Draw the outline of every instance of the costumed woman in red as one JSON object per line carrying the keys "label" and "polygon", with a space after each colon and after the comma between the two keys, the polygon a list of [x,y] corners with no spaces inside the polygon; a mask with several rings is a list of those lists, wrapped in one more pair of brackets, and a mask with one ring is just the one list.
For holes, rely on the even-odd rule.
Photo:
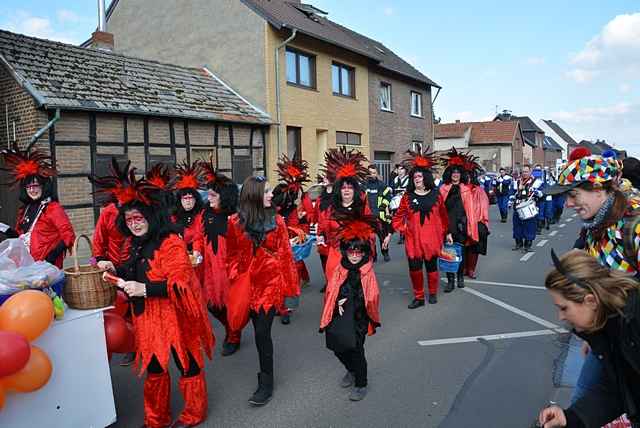
{"label": "costumed woman in red", "polygon": [[208,204],[203,211],[204,253],[204,279],[202,284],[209,312],[222,323],[225,329],[225,337],[222,348],[221,356],[229,356],[236,352],[240,346],[241,336],[241,330],[232,330],[229,324],[226,303],[227,294],[230,285],[227,270],[227,236],[228,218],[237,211],[238,199],[238,186],[223,174],[217,172],[213,162],[201,162],[208,193]]}
{"label": "costumed woman in red", "polygon": [[[310,224],[309,217],[305,209],[302,205],[302,185],[309,182],[308,175],[308,165],[307,161],[294,159],[290,160],[284,153],[277,165],[277,172],[281,181],[274,189],[272,203],[278,214],[284,218],[290,233],[290,238],[294,238],[302,234],[307,235],[310,231]],[[296,262],[296,267],[300,281],[300,288],[308,285],[310,278],[306,265],[302,259]],[[281,323],[286,325],[290,323],[290,314],[293,308],[285,306],[279,309],[281,317]],[[298,301],[289,306],[297,306]]]}
{"label": "costumed woman in red", "polygon": [[197,276],[201,284],[204,278],[203,259],[204,236],[203,235],[203,222],[202,218],[204,205],[200,195],[197,190],[200,185],[203,172],[199,164],[189,165],[186,161],[175,167],[175,178],[173,182],[173,186],[175,193],[175,203],[173,213],[171,219],[178,229],[179,232],[186,244]]}
{"label": "costumed woman in red", "polygon": [[[367,158],[360,152],[353,149],[348,150],[343,146],[339,149],[329,150],[325,157],[325,172],[330,182],[333,182],[333,200],[325,215],[320,216],[318,224],[318,245],[328,245],[328,255],[325,267],[325,275],[329,278],[329,274],[340,262],[340,252],[338,235],[340,228],[337,218],[352,215],[371,215],[371,211],[368,205],[366,196],[361,189],[361,185],[368,173],[366,166]],[[375,238],[373,242],[375,249]],[[385,240],[384,236],[381,241]]]}
{"label": "costumed woman in red", "polygon": [[[130,239],[122,234],[117,226],[118,202],[113,196],[109,195],[104,206],[101,211],[94,230],[92,245],[93,252],[98,268],[115,271],[116,267],[120,267],[129,257]],[[99,188],[112,186],[127,181],[131,162],[129,160],[122,169],[113,157],[110,167],[110,174],[105,177],[90,176],[89,180]],[[120,366],[130,366],[135,361],[135,351],[123,355]],[[118,294],[123,297],[122,303],[117,299],[116,306],[122,304],[128,306],[128,301],[123,292],[119,290]],[[124,315],[127,320],[131,322],[130,310]]]}
{"label": "costumed woman in red", "polygon": [[476,271],[478,260],[480,254],[487,255],[487,250],[489,230],[489,200],[486,192],[479,182],[478,177],[482,169],[477,162],[478,157],[469,157],[465,169],[469,176],[469,183],[471,187],[474,201],[473,206],[477,220],[478,234],[478,241],[474,244],[466,247],[464,257],[464,274],[472,279],[476,279]]}
{"label": "costumed woman in red", "polygon": [[431,169],[435,164],[435,160],[431,154],[409,151],[409,157],[405,162],[405,167],[409,172],[409,179],[407,190],[403,195],[398,209],[395,213],[392,220],[392,227],[404,237],[405,250],[409,266],[409,272],[414,294],[414,300],[408,305],[408,309],[414,309],[425,305],[423,264],[426,270],[430,304],[437,304],[437,293],[440,281],[437,262],[444,240],[451,241],[453,237],[448,232],[448,216],[444,201],[435,184]]}
{"label": "costumed woman in red", "polygon": [[326,347],[332,351],[345,367],[347,371],[341,381],[341,386],[347,388],[354,385],[348,399],[354,401],[361,401],[367,393],[367,363],[364,350],[365,335],[373,335],[380,325],[379,306],[379,289],[373,267],[373,258],[371,240],[375,238],[374,232],[377,228],[377,219],[372,216],[361,216],[355,211],[352,216],[336,220],[342,225],[337,237],[341,254],[340,263],[328,272],[328,282],[325,301],[320,324],[320,331],[326,331]]}
{"label": "costumed woman in red", "polygon": [[[189,427],[198,425],[206,419],[208,404],[207,390],[204,374],[204,350],[210,358],[214,339],[201,294],[201,290],[190,261],[185,242],[178,235],[163,209],[159,208],[158,199],[166,195],[157,195],[158,189],[144,180],[137,180],[133,169],[127,181],[101,191],[112,193],[118,199],[120,207],[117,222],[122,233],[131,237],[130,257],[117,271],[118,276],[125,281],[121,286],[130,297],[135,331],[135,346],[140,372],[148,371],[144,384],[144,423],[146,427]],[[168,367],[170,354],[181,373],[179,384],[185,404],[179,417],[171,426],[170,385]]]}
{"label": "costumed woman in red", "polygon": [[272,189],[264,176],[247,177],[241,189],[238,213],[230,217],[227,232],[227,256],[229,276],[231,287],[228,294],[227,307],[231,326],[236,327],[243,324],[249,315],[253,323],[261,370],[258,374],[258,388],[249,400],[252,405],[260,406],[265,404],[271,399],[273,392],[273,343],[271,337],[271,330],[275,313],[283,304],[285,297],[299,296],[299,282],[291,248],[286,224],[283,218],[275,213],[272,203]]}
{"label": "costumed woman in red", "polygon": [[62,269],[65,252],[71,248],[75,240],[75,235],[70,220],[58,200],[52,180],[57,172],[49,157],[37,150],[23,151],[16,147],[2,152],[6,170],[13,178],[11,185],[20,185],[19,201],[24,205],[18,209],[17,222],[15,229],[0,223],[0,231],[6,234],[8,238],[22,238],[34,261],[46,261]]}
{"label": "costumed woman in red", "polygon": [[472,188],[469,184],[469,175],[465,168],[471,159],[468,154],[459,153],[454,147],[445,156],[442,161],[445,168],[443,175],[443,184],[440,188],[440,192],[444,200],[448,215],[448,232],[452,235],[453,241],[463,246],[463,258],[457,273],[447,273],[447,285],[445,292],[452,292],[455,287],[456,279],[458,288],[464,288],[464,254],[466,245],[475,245],[479,240],[478,226],[479,212],[475,206],[475,200]]}
{"label": "costumed woman in red", "polygon": [[[330,182],[326,174],[319,177],[324,186],[322,192],[315,202],[314,209],[314,217],[316,225],[316,234],[319,235],[318,228],[320,223],[326,221],[333,201],[333,182]],[[315,246],[319,255],[321,263],[323,275],[325,275],[325,285],[320,289],[320,293],[324,293],[326,289],[326,276],[325,271],[329,252],[329,248],[325,243],[321,244],[319,243]],[[325,161],[327,156],[327,152],[325,152]]]}

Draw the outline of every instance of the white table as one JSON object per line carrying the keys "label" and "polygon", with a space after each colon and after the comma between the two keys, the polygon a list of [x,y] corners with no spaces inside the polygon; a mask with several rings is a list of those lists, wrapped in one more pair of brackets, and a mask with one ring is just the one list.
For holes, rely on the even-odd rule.
{"label": "white table", "polygon": [[21,394],[7,393],[5,407],[0,411],[0,428],[32,428],[37,427],[58,428],[102,428],[116,422],[116,413],[104,334],[103,311],[110,308],[101,309],[83,311],[67,309],[63,320],[55,321],[45,333],[33,343],[45,351],[51,360],[53,368],[52,375],[48,383],[41,389],[31,393]]}

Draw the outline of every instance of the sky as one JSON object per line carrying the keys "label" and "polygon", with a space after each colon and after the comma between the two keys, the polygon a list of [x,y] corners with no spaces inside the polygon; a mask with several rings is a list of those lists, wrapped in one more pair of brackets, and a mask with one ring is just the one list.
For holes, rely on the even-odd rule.
{"label": "sky", "polygon": [[[433,1],[429,0],[305,0],[327,12],[330,19],[383,43],[443,87],[434,104],[435,113],[443,122],[491,120],[497,111],[509,110],[516,115],[527,115],[534,120],[553,119],[577,141],[603,139],[617,148],[628,150],[632,155],[640,156],[640,0],[544,0],[511,2],[488,0]],[[87,39],[97,24],[96,0],[1,0],[0,5],[0,29],[76,44]]]}

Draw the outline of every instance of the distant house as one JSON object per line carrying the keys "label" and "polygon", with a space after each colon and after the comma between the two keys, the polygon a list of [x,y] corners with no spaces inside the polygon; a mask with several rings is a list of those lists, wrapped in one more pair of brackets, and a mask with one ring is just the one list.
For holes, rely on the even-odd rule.
{"label": "distant house", "polygon": [[545,134],[550,136],[561,146],[563,150],[562,157],[564,160],[568,159],[568,156],[574,148],[578,146],[578,144],[560,125],[555,122],[551,120],[546,120],[542,119],[537,122],[539,126],[545,133]]}
{"label": "distant house", "polygon": [[558,163],[558,160],[562,160],[563,149],[551,136],[545,135],[543,144],[544,156],[544,162],[543,166],[547,167],[551,170],[555,170]]}
{"label": "distant house", "polygon": [[600,155],[604,152],[603,148],[595,144],[591,141],[587,140],[582,140],[578,143],[577,147],[582,147],[586,148],[590,150],[592,154],[599,155]]}
{"label": "distant house", "polygon": [[479,161],[484,168],[489,171],[496,171],[501,167],[519,170],[524,163],[523,150],[525,146],[522,132],[518,121],[490,121],[486,122],[460,122],[435,125],[435,136],[434,145],[438,151],[445,151],[454,147],[471,152],[474,155],[479,157]]}
{"label": "distant house", "polygon": [[528,158],[528,162],[524,163],[540,164],[544,164],[544,130],[537,126],[533,120],[527,116],[517,116],[513,115],[507,109],[494,118],[495,121],[504,121],[515,120],[519,121],[525,141],[532,149],[530,158],[526,156],[529,153],[525,153],[525,157]]}
{"label": "distant house", "polygon": [[[77,233],[91,233],[99,211],[100,202],[92,196],[93,186],[87,179],[88,174],[106,174],[112,156],[125,163],[128,159],[141,174],[157,163],[173,163],[212,156],[217,166],[237,182],[254,173],[265,174],[265,137],[269,130],[271,118],[249,103],[206,68],[188,68],[116,54],[108,51],[81,47],[0,31],[0,99],[6,100],[6,110],[0,117],[0,146],[5,147],[16,142],[22,148],[28,145],[33,135],[50,121],[51,125],[35,146],[50,154],[60,171],[55,181],[61,202],[67,211]],[[2,209],[2,221],[10,222],[15,210]],[[2,190],[2,198],[15,198],[15,194]]]}
{"label": "distant house", "polygon": [[210,64],[214,72],[247,96],[250,101],[273,117],[275,122],[268,137],[268,174],[275,170],[276,158],[282,153],[308,160],[314,177],[328,147],[345,146],[358,148],[379,165],[384,176],[392,163],[400,160],[407,149],[418,144],[433,144],[432,91],[441,87],[381,43],[364,36],[327,18],[327,12],[299,0],[190,0],[187,7],[180,1],[165,1],[160,8],[157,0],[113,0],[108,10],[108,29],[115,37],[117,51],[162,61],[169,61],[187,66]]}

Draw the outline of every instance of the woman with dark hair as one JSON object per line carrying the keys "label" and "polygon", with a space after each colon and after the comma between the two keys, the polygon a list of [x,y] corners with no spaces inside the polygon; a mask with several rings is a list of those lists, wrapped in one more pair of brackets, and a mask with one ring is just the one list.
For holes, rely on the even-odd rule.
{"label": "woman with dark hair", "polygon": [[118,226],[124,235],[131,238],[131,246],[128,260],[116,272],[124,282],[120,285],[130,298],[135,334],[135,348],[141,375],[146,370],[147,374],[144,384],[144,424],[148,427],[165,427],[171,425],[170,382],[168,367],[170,354],[181,373],[179,384],[184,400],[184,408],[179,417],[171,426],[175,428],[195,426],[206,420],[208,401],[204,370],[203,350],[210,357],[215,340],[207,317],[199,284],[191,263],[185,242],[180,238],[175,227],[170,221],[165,210],[160,208],[158,189],[144,180],[137,180],[133,169],[125,183],[114,179],[114,186],[100,189],[117,197],[119,204]]}
{"label": "woman with dark hair", "polygon": [[457,288],[464,288],[464,254],[466,245],[473,245],[479,241],[478,224],[478,211],[475,206],[475,199],[473,189],[469,183],[470,177],[466,166],[471,160],[470,155],[457,152],[453,147],[443,159],[444,172],[443,177],[444,184],[440,187],[440,193],[445,203],[448,215],[448,225],[447,232],[451,234],[453,241],[463,246],[463,258],[457,273],[447,273],[447,286],[444,293],[453,292],[457,278]]}
{"label": "woman with dark hair", "polygon": [[[227,233],[227,263],[231,287],[238,287],[241,278],[248,278],[250,285],[245,296],[240,297],[248,300],[249,315],[253,323],[261,370],[258,374],[258,388],[249,400],[252,405],[260,406],[265,404],[271,399],[273,392],[273,343],[271,337],[271,328],[276,311],[283,305],[285,297],[294,297],[299,295],[299,281],[289,240],[288,230],[283,218],[276,213],[272,203],[272,189],[264,176],[249,177],[244,181],[241,191],[238,212],[229,218]],[[229,298],[227,306],[243,306]]]}
{"label": "woman with dark hair", "polygon": [[430,304],[437,304],[437,293],[440,281],[437,262],[446,236],[447,241],[452,242],[452,237],[448,230],[448,217],[443,198],[436,188],[431,170],[435,163],[432,155],[421,151],[408,151],[409,157],[406,162],[410,177],[407,189],[393,218],[392,223],[393,228],[404,236],[405,250],[409,266],[409,274],[413,288],[414,298],[407,308],[414,309],[425,305],[423,264],[426,270]]}
{"label": "woman with dark hair", "polygon": [[16,147],[12,150],[6,150],[2,153],[7,170],[13,177],[13,184],[18,184],[20,188],[19,200],[23,205],[18,209],[17,222],[15,229],[0,223],[0,231],[6,234],[10,238],[19,238],[23,239],[33,259],[37,261],[46,261],[62,269],[65,252],[71,248],[75,240],[75,235],[70,221],[62,207],[59,203],[53,186],[52,179],[57,173],[55,166],[51,164],[50,158],[36,150],[30,151],[21,151]]}
{"label": "woman with dark hair", "polygon": [[230,285],[227,270],[227,227],[229,217],[236,212],[238,201],[238,186],[224,175],[216,171],[214,164],[210,161],[201,163],[208,192],[208,204],[205,208],[202,216],[204,239],[204,278],[202,283],[207,304],[210,313],[221,322],[225,329],[225,337],[222,348],[221,356],[228,356],[233,354],[239,349],[241,338],[241,331],[232,330],[229,324],[226,303],[227,294]]}
{"label": "woman with dark hair", "polygon": [[481,167],[477,162],[477,157],[470,156],[465,166],[466,171],[469,177],[469,184],[471,187],[473,198],[473,202],[472,207],[475,212],[474,216],[477,220],[478,236],[478,241],[471,243],[465,247],[464,262],[464,274],[472,279],[476,279],[476,271],[479,255],[486,255],[487,253],[489,230],[489,199],[485,190],[480,184],[479,179],[479,175],[481,171]]}
{"label": "woman with dark hair", "polygon": [[605,375],[599,377],[596,385],[564,410],[557,405],[543,409],[539,416],[539,425],[546,428],[557,427],[579,428],[604,426],[625,413],[635,427],[640,421],[640,355],[635,344],[640,342],[640,286],[636,280],[620,272],[610,270],[584,251],[573,250],[558,259],[552,250],[552,257],[555,268],[546,277],[545,286],[549,291],[559,314],[559,319],[572,325],[574,332],[590,345],[592,354],[597,355]]}
{"label": "woman with dark hair", "polygon": [[371,240],[375,238],[377,217],[360,215],[354,211],[350,217],[338,218],[341,226],[338,236],[341,256],[340,263],[328,274],[329,279],[320,324],[320,332],[326,332],[326,345],[336,356],[347,370],[340,383],[343,388],[354,386],[349,396],[350,401],[361,401],[367,393],[367,363],[364,350],[364,344],[367,333],[372,336],[380,325],[379,304],[379,290],[373,267],[373,258]]}

